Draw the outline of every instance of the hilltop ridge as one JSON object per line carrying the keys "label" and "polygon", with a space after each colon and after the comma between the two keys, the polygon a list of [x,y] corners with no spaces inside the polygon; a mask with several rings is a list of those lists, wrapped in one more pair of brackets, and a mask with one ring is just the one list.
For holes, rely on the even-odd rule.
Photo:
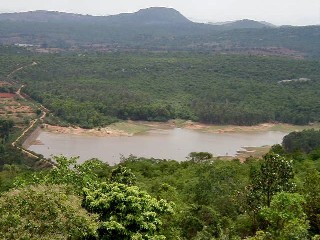
{"label": "hilltop ridge", "polygon": [[0,14],[0,21],[25,22],[91,22],[110,24],[177,24],[186,24],[192,22],[189,20],[176,10],[172,8],[158,7],[150,7],[152,8],[142,9],[133,13],[123,13],[115,15],[103,16],[82,15],[82,14],[69,13],[53,11],[39,10],[26,12],[8,13],[4,13]]}
{"label": "hilltop ridge", "polygon": [[[0,21],[25,22],[75,22],[90,22],[110,24],[145,24],[149,25],[156,24],[188,24],[192,23],[196,24],[183,15],[178,11],[172,8],[160,7],[149,7],[151,8],[141,9],[132,13],[122,13],[113,15],[99,16],[87,15],[72,13],[53,11],[39,10],[26,12],[4,13],[0,13]],[[223,28],[227,29],[248,28],[253,28],[274,27],[273,24],[261,21],[261,22],[248,19],[234,21],[204,24],[218,27],[219,29]]]}
{"label": "hilltop ridge", "polygon": [[219,26],[229,30],[236,29],[241,29],[245,28],[252,29],[269,28],[273,28],[277,26],[265,21],[257,21],[249,19],[243,19],[241,20],[232,21],[215,23],[210,22],[209,24],[213,25],[214,26]]}
{"label": "hilltop ridge", "polygon": [[8,13],[0,14],[0,44],[7,45],[15,44],[19,46],[41,46],[40,52],[48,52],[47,48],[52,48],[58,51],[83,48],[101,51],[126,50],[166,50],[181,51],[195,50],[219,52],[228,51],[253,54],[289,56],[297,58],[306,57],[320,57],[319,41],[320,33],[320,26],[311,26],[299,27],[287,26],[275,27],[271,24],[247,19],[221,24],[213,24],[197,23],[190,20],[173,8],[157,7],[152,7],[132,13],[125,13],[107,16],[96,16],[48,11],[36,11],[20,13]]}

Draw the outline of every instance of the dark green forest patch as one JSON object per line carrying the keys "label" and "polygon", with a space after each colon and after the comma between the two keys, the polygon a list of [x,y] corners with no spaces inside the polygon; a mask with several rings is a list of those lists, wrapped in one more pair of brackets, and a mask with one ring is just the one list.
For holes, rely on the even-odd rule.
{"label": "dark green forest patch", "polygon": [[[17,73],[17,77],[27,84],[26,92],[33,98],[52,110],[52,113],[71,124],[89,128],[108,124],[121,119],[156,121],[165,121],[176,118],[189,119],[205,123],[247,125],[252,125],[264,122],[281,122],[295,124],[305,124],[318,121],[320,117],[320,102],[318,97],[320,92],[320,65],[318,61],[296,60],[283,58],[234,55],[221,55],[186,53],[169,53],[165,54],[147,53],[112,53],[108,54],[66,55],[48,55],[32,56],[39,64],[31,68],[27,68]],[[303,82],[282,83],[281,80],[306,78],[311,80]]]}

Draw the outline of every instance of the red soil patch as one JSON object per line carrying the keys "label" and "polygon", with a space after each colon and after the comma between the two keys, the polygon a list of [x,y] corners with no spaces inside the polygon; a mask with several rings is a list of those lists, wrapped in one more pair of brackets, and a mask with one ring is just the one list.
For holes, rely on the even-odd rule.
{"label": "red soil patch", "polygon": [[0,86],[11,86],[11,84],[7,82],[0,81]]}
{"label": "red soil patch", "polygon": [[0,93],[0,98],[12,98],[16,96],[15,94],[11,93]]}
{"label": "red soil patch", "polygon": [[32,113],[34,112],[32,108],[28,106],[18,106],[20,107],[14,106],[5,106],[5,110],[8,112],[19,113]]}

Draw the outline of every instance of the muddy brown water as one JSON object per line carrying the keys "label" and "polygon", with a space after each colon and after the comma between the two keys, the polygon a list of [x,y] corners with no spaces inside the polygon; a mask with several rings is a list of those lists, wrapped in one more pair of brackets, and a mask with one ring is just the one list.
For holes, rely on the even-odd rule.
{"label": "muddy brown water", "polygon": [[207,133],[199,131],[186,129],[174,128],[175,129],[157,130],[152,130],[145,133],[129,137],[122,136],[118,137],[101,137],[65,134],[60,134],[41,131],[36,140],[38,144],[29,146],[28,149],[43,155],[48,158],[54,155],[58,155],[62,154],[69,157],[74,156],[80,156],[79,163],[92,158],[97,158],[110,164],[115,164],[120,162],[120,156],[122,155],[126,157],[132,154],[136,156],[151,158],[151,157],[163,159],[173,159],[179,161],[184,161],[190,152],[198,152],[203,151],[212,153],[217,156],[235,156],[238,150],[243,150],[242,147],[257,147],[281,143],[283,138],[287,133],[276,131],[253,132],[247,133]]}

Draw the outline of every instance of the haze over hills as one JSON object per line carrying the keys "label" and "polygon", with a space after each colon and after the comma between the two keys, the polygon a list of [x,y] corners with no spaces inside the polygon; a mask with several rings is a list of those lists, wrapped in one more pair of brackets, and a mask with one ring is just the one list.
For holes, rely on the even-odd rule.
{"label": "haze over hills", "polygon": [[0,14],[0,44],[30,44],[44,47],[66,49],[99,45],[105,50],[137,49],[154,50],[201,50],[218,52],[229,51],[242,51],[266,54],[292,55],[300,57],[320,57],[320,26],[294,27],[277,27],[265,22],[259,22],[247,19],[218,25],[196,23],[189,20],[173,8],[153,7],[133,13],[126,13],[109,16],[95,16],[45,11],[38,11],[19,13],[10,13]]}
{"label": "haze over hills", "polygon": [[276,27],[276,26],[270,23],[263,21],[256,21],[248,19],[242,19],[244,20],[231,21],[227,22],[213,23],[209,23],[209,24],[217,26],[221,26],[229,30],[235,29],[250,28],[256,28],[254,29],[265,28]]}
{"label": "haze over hills", "polygon": [[143,24],[187,24],[192,22],[189,20],[176,10],[171,8],[154,7],[146,9],[142,9],[137,12],[133,13],[124,13],[116,15],[104,16],[96,16],[68,13],[52,11],[48,11],[42,10],[26,12],[16,13],[6,13],[0,14],[0,21],[24,22],[43,22],[41,23],[50,22],[79,22],[113,24]]}
{"label": "haze over hills", "polygon": [[171,8],[167,8],[153,7],[154,8],[142,9],[135,13],[125,13],[117,15],[104,17],[107,23],[109,21],[113,23],[120,24],[149,24],[151,25],[156,24],[154,25],[161,24],[189,24],[192,22],[189,20],[176,10]]}

